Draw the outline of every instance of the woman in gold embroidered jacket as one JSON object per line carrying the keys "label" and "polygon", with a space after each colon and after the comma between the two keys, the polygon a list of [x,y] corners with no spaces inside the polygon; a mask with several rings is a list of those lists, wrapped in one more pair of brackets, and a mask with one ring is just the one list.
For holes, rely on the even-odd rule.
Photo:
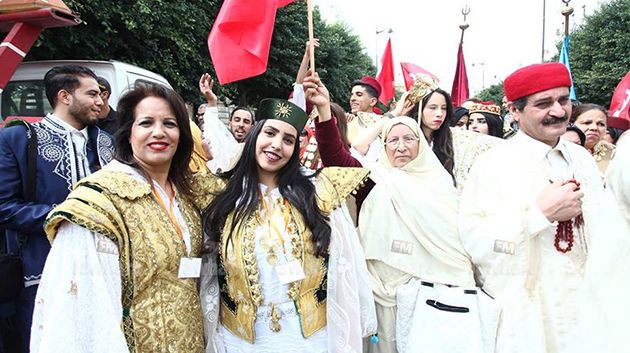
{"label": "woman in gold embroidered jacket", "polygon": [[[352,221],[343,205],[346,197],[367,177],[367,171],[360,168],[329,168],[316,172],[300,166],[298,136],[307,120],[307,114],[300,108],[287,100],[265,99],[260,104],[257,114],[258,120],[245,141],[243,153],[235,167],[218,179],[212,176],[195,175],[195,190],[204,191],[198,195],[197,204],[204,209],[204,229],[213,251],[205,257],[201,277],[201,292],[208,346],[206,352],[275,352],[280,347],[287,352],[362,352],[362,337],[375,332],[376,325],[372,295],[368,285],[367,269]],[[221,153],[213,148],[213,154]]]}
{"label": "woman in gold embroidered jacket", "polygon": [[186,109],[183,100],[170,89],[158,85],[136,87],[122,98],[117,108],[121,128],[116,135],[116,159],[96,173],[80,181],[65,201],[50,213],[46,226],[46,231],[53,245],[47,261],[37,299],[32,329],[31,352],[204,352],[203,321],[197,281],[194,271],[195,258],[199,258],[202,246],[201,216],[193,201],[188,164],[192,153],[193,145]]}

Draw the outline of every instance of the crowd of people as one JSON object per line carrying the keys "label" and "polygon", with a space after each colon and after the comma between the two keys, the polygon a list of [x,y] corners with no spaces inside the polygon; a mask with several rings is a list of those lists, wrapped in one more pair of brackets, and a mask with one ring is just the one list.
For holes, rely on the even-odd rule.
{"label": "crowd of people", "polygon": [[264,98],[256,108],[234,107],[225,126],[220,120],[211,76],[202,74],[198,89],[206,101],[190,120],[183,99],[170,88],[148,84],[128,89],[114,110],[108,103],[110,85],[87,68],[72,65],[55,67],[45,75],[46,95],[54,110],[40,122],[0,130],[0,219],[9,248],[22,254],[24,285],[12,302],[0,304],[3,315],[12,310],[16,325],[14,331],[23,352],[276,352],[464,352],[495,353],[626,352],[630,259],[630,145],[628,119],[610,118],[603,107],[569,100],[570,74],[561,63],[534,64],[516,70],[504,80],[505,98],[502,105],[472,99],[454,108],[450,96],[430,76],[420,75],[388,113],[374,113],[382,87],[369,75],[353,81],[348,112],[333,102],[317,72],[308,71],[308,46],[289,99]]}

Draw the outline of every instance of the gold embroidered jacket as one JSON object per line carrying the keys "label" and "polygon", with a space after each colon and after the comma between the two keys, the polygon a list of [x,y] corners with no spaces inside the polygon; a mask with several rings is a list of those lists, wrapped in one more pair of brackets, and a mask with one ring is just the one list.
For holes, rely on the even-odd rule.
{"label": "gold embroidered jacket", "polygon": [[[137,180],[123,172],[102,170],[79,182],[66,201],[55,208],[48,217],[45,229],[52,243],[58,227],[64,221],[69,221],[90,230],[106,236],[118,246],[121,281],[123,316],[122,327],[131,352],[204,352],[203,321],[196,279],[179,279],[178,272],[180,259],[186,255],[182,240],[164,209],[160,206],[151,192],[150,185]],[[191,235],[191,257],[200,257],[202,238],[200,214],[191,201],[176,197]]]}

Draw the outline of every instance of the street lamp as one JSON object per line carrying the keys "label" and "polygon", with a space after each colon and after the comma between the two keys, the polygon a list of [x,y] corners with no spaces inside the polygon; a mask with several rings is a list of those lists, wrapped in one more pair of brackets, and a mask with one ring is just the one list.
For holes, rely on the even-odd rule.
{"label": "street lamp", "polygon": [[393,33],[393,30],[391,28],[379,30],[377,26],[376,28],[375,33],[375,65],[377,68],[377,72],[378,70],[378,35],[386,31],[389,34]]}
{"label": "street lamp", "polygon": [[482,68],[482,90],[485,89],[485,67],[486,63],[484,62],[481,62],[477,63],[473,63],[472,66],[474,67],[475,65],[483,67]]}

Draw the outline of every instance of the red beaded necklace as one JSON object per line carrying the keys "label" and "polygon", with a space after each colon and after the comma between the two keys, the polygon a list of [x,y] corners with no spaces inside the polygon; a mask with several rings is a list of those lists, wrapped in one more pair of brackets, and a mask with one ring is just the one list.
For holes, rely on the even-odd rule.
{"label": "red beaded necklace", "polygon": [[[577,228],[582,227],[584,223],[584,219],[581,213],[573,220],[562,221],[558,223],[558,224],[554,241],[554,245],[557,251],[564,253],[571,251],[574,242],[573,225]],[[577,187],[578,191],[580,187],[580,183],[575,180],[576,179],[572,179],[564,183],[565,186],[568,183],[574,183]],[[562,240],[563,244],[560,243]]]}

